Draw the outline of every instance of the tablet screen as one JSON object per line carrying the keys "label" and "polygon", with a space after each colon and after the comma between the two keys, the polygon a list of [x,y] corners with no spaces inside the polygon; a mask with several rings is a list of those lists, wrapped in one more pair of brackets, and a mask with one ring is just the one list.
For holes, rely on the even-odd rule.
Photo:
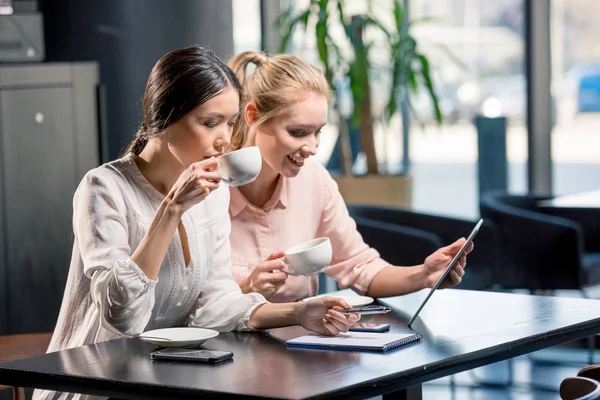
{"label": "tablet screen", "polygon": [[431,288],[429,293],[419,308],[411,319],[408,324],[409,328],[414,321],[429,299],[435,290],[438,289],[441,284],[458,261],[468,246],[473,240],[483,222],[483,219],[480,219],[475,226],[467,238],[465,242],[450,262],[438,280],[432,288]]}

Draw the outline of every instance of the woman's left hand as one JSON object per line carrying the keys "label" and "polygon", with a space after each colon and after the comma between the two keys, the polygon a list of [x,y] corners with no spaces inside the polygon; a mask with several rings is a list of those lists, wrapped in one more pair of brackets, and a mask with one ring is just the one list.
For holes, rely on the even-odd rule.
{"label": "woman's left hand", "polygon": [[[430,288],[434,286],[450,262],[466,241],[464,237],[447,246],[439,249],[426,258],[423,267],[425,272],[426,286]],[[461,282],[465,272],[467,255],[473,250],[474,246],[473,242],[471,242],[456,264],[446,277],[439,288],[445,288],[457,285]]]}
{"label": "woman's left hand", "polygon": [[300,324],[306,329],[323,335],[334,336],[342,332],[347,332],[349,327],[353,326],[360,319],[360,315],[356,314],[345,315],[335,310],[337,309],[350,309],[351,307],[343,299],[329,296],[323,296],[311,300],[307,302],[301,316]]}

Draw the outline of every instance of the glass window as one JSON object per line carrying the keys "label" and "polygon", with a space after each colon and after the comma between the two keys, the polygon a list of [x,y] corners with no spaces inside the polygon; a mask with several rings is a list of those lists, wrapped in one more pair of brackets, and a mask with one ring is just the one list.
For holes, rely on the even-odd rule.
{"label": "glass window", "polygon": [[597,39],[600,34],[600,25],[597,20],[600,13],[600,2],[593,0],[553,0],[551,12],[551,37],[553,88],[557,118],[557,122],[552,133],[553,184],[554,194],[561,195],[596,189],[600,188],[600,108],[600,44]]}
{"label": "glass window", "polygon": [[233,16],[233,28],[234,50],[234,55],[244,51],[261,51],[261,23],[260,0],[232,0]]}
{"label": "glass window", "polygon": [[428,23],[416,23],[413,32],[425,53],[430,57],[444,122],[441,127],[433,123],[428,99],[423,96],[416,100],[415,109],[425,124],[424,129],[416,123],[411,131],[410,150],[414,183],[413,208],[424,211],[473,218],[478,215],[478,133],[473,121],[476,115],[507,118],[506,134],[508,169],[508,190],[512,192],[526,192],[527,137],[526,132],[526,82],[524,74],[524,51],[523,28],[524,4],[522,0],[501,0],[494,2],[479,0],[411,0],[411,17],[414,21],[430,19]]}

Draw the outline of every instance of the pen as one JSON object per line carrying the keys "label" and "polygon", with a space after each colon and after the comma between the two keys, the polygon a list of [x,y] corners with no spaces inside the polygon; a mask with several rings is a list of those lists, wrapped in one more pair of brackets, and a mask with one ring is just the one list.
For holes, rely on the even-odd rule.
{"label": "pen", "polygon": [[362,315],[377,314],[381,314],[390,312],[391,308],[384,306],[374,305],[370,306],[347,309],[348,310],[336,310],[344,314],[357,314]]}

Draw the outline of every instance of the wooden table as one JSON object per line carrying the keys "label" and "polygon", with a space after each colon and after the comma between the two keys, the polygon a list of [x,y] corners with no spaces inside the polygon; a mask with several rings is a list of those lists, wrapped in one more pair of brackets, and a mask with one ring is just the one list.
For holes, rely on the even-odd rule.
{"label": "wooden table", "polygon": [[559,196],[552,199],[540,201],[537,206],[548,208],[574,208],[578,209],[585,208],[600,209],[600,190],[593,190],[595,191],[590,191],[573,194],[571,195]]}
{"label": "wooden table", "polygon": [[[421,398],[421,383],[589,336],[600,332],[600,301],[572,298],[561,298],[447,289],[436,292],[412,327],[423,334],[423,341],[419,344],[385,354],[328,350],[286,348],[284,341],[305,332],[297,327],[272,330],[269,335],[261,333],[228,333],[206,342],[205,348],[234,351],[234,360],[220,365],[207,365],[152,361],[148,355],[155,347],[138,339],[120,339],[63,351],[0,365],[0,384],[23,386],[135,399],[219,397],[289,399],[360,399],[380,395],[396,399]],[[373,316],[374,321],[388,321],[392,326],[392,331],[402,327],[428,292],[422,291],[410,295],[385,299],[380,302],[393,308],[393,314]]]}

